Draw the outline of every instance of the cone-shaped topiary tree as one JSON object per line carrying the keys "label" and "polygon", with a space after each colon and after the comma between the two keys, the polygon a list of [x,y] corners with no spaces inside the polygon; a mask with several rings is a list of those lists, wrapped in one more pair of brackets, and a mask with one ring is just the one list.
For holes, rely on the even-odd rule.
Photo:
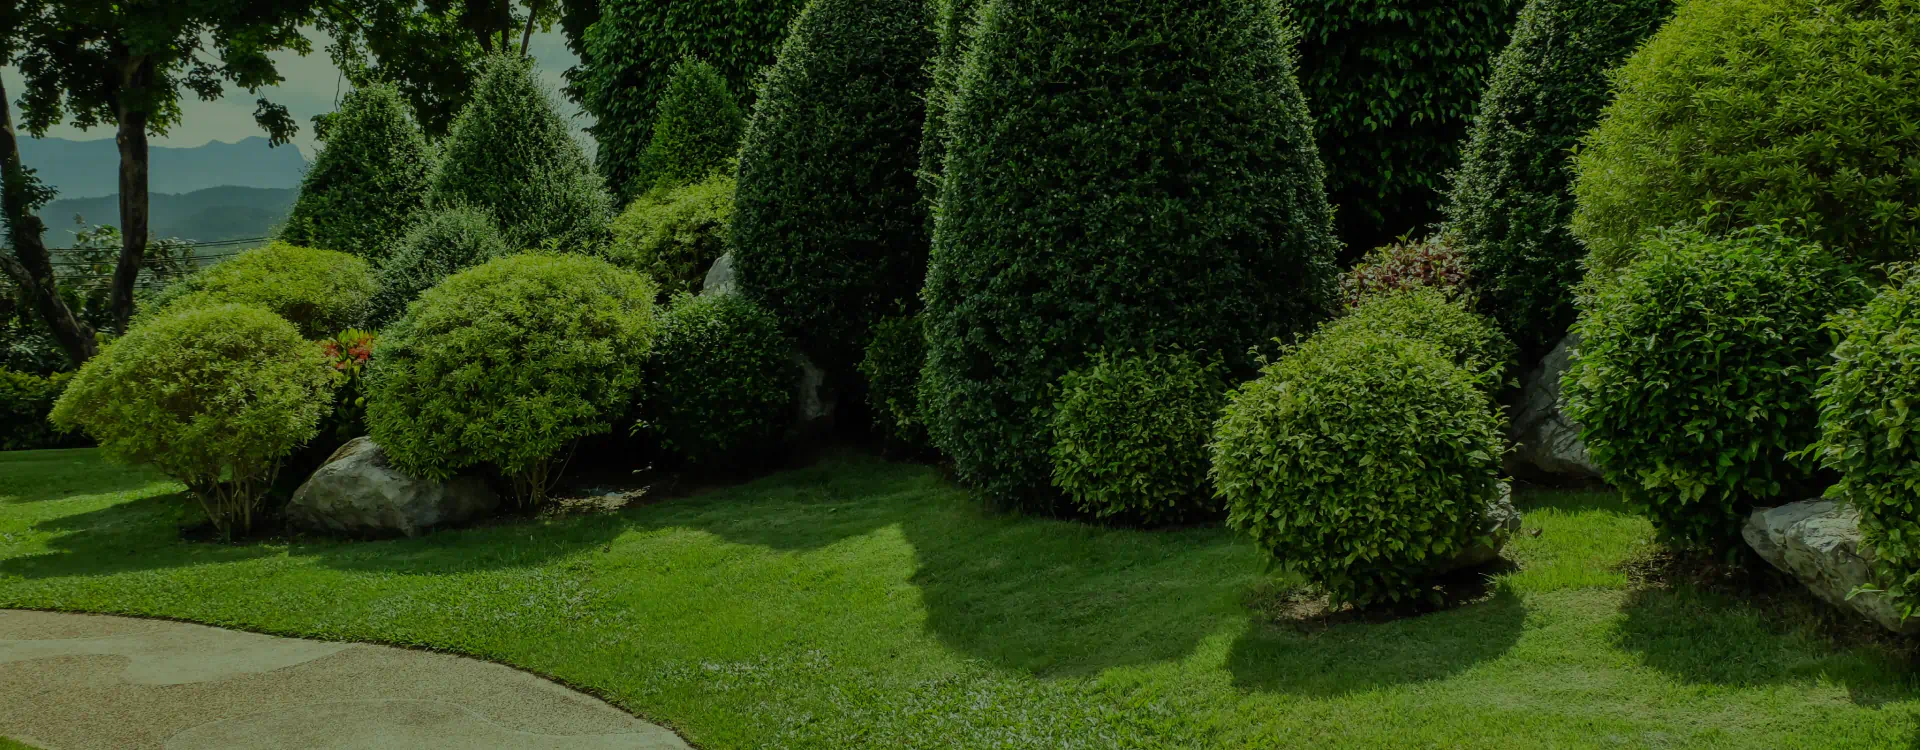
{"label": "cone-shaped topiary tree", "polygon": [[914,299],[925,275],[928,238],[916,177],[929,60],[936,46],[925,0],[818,0],[802,13],[767,80],[741,152],[733,234],[735,267],[741,290],[774,314],[790,334],[828,370],[845,377],[859,360],[871,324]]}
{"label": "cone-shaped topiary tree", "polygon": [[925,125],[920,155],[920,173],[922,196],[930,227],[937,204],[941,174],[947,151],[945,120],[958,86],[959,76],[972,41],[979,9],[984,0],[934,0],[934,7],[938,52],[931,64],[929,88],[926,97]]}
{"label": "cone-shaped topiary tree", "polygon": [[1567,228],[1573,212],[1571,155],[1581,135],[1593,127],[1612,96],[1607,74],[1635,50],[1671,12],[1674,0],[1531,0],[1522,12],[1509,47],[1496,59],[1494,72],[1467,146],[1461,170],[1455,175],[1447,213],[1450,225],[1464,248],[1484,312],[1496,320],[1529,357],[1541,353],[1565,335],[1575,316],[1572,287],[1579,280],[1584,249]]}
{"label": "cone-shaped topiary tree", "polygon": [[531,249],[551,244],[563,252],[597,252],[604,243],[612,202],[536,74],[529,59],[503,54],[490,59],[468,105],[456,119],[431,182],[430,205],[437,209],[470,206],[488,211],[499,223],[505,240],[511,249]]}
{"label": "cone-shaped topiary tree", "polygon": [[1334,241],[1310,117],[1296,82],[1283,17],[1269,0],[996,0],[983,12],[949,119],[950,146],[924,300],[929,352],[920,396],[933,440],[956,462],[960,477],[999,502],[1051,508],[1049,456],[1055,383],[1099,350],[1171,350],[1224,359],[1236,375],[1251,370],[1247,350],[1272,338],[1308,331],[1335,302]]}
{"label": "cone-shaped topiary tree", "polygon": [[644,157],[645,169],[632,184],[624,186],[619,198],[623,204],[655,186],[677,187],[701,181],[724,168],[738,150],[746,121],[735,102],[725,80],[713,66],[691,57],[675,66],[672,77],[658,107],[659,114],[653,126],[651,143]]}
{"label": "cone-shaped topiary tree", "polygon": [[432,166],[432,151],[403,97],[390,85],[376,85],[349,92],[331,121],[325,144],[302,180],[300,192],[280,236],[287,243],[357,254],[375,262],[383,259],[425,200]]}

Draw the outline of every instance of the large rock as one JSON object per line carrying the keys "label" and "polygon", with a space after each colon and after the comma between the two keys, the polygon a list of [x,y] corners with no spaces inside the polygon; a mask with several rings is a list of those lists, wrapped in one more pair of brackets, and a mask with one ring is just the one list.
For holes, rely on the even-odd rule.
{"label": "large rock", "polygon": [[733,260],[730,252],[724,254],[713,263],[703,281],[701,296],[715,296],[734,293],[737,289]]}
{"label": "large rock", "polygon": [[1862,545],[1858,510],[1827,499],[1756,510],[1743,528],[1743,536],[1750,546],[1773,566],[1792,575],[1820,597],[1842,609],[1859,614],[1893,632],[1910,635],[1920,632],[1920,619],[1903,621],[1891,602],[1881,594],[1864,592],[1848,598],[1856,588],[1871,582],[1872,550]]}
{"label": "large rock", "polygon": [[460,523],[489,514],[499,506],[500,498],[480,478],[462,477],[443,482],[414,479],[391,466],[384,451],[369,438],[361,436],[339,449],[296,491],[285,512],[292,524],[310,529],[358,535],[416,535],[435,527]]}
{"label": "large rock", "polygon": [[[805,440],[830,430],[837,405],[837,394],[828,379],[827,373],[803,353],[794,353],[794,369],[800,374],[795,386],[796,413],[792,431],[794,439]],[[731,252],[715,260],[703,283],[701,296],[717,296],[737,293],[738,289]]]}
{"label": "large rock", "polygon": [[1435,574],[1442,574],[1458,570],[1486,565],[1498,559],[1504,547],[1522,528],[1521,515],[1512,502],[1511,484],[1503,481],[1493,499],[1489,501],[1484,513],[1481,539],[1454,558],[1436,566]]}
{"label": "large rock", "polygon": [[1593,463],[1580,436],[1580,427],[1564,413],[1561,398],[1561,378],[1569,367],[1572,353],[1580,344],[1579,334],[1573,333],[1561,341],[1523,380],[1515,401],[1509,404],[1511,416],[1510,437],[1516,447],[1506,460],[1508,473],[1524,477],[1570,479],[1592,479],[1601,477],[1601,471]]}

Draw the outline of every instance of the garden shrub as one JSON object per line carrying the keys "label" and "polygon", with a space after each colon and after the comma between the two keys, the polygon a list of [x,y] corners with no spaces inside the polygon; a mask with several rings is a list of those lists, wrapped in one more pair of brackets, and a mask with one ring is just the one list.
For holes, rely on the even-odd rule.
{"label": "garden shrub", "polygon": [[1052,475],[1054,484],[1081,512],[1100,518],[1156,525],[1178,522],[1206,515],[1218,507],[1206,482],[1209,468],[1208,442],[1228,389],[1215,366],[1204,365],[1184,353],[1096,354],[1084,368],[1068,373],[1060,382],[1053,418]]}
{"label": "garden shrub", "polygon": [[1353,309],[1349,315],[1327,325],[1325,335],[1340,335],[1357,329],[1399,335],[1434,345],[1467,371],[1482,389],[1492,395],[1510,384],[1507,375],[1515,359],[1514,347],[1502,331],[1488,319],[1474,312],[1464,300],[1452,298],[1437,288],[1417,287],[1398,292],[1371,297]]}
{"label": "garden shrub", "polygon": [[391,85],[374,85],[349,92],[332,118],[324,144],[303,178],[299,194],[279,238],[288,243],[351,253],[378,264],[388,253],[393,240],[403,232],[424,203],[433,159],[432,149],[411,116],[409,105]]}
{"label": "garden shrub", "polygon": [[133,328],[78,370],[52,411],[52,421],[61,428],[85,430],[111,461],[152,466],[184,484],[201,503],[214,527],[227,536],[251,531],[261,497],[271,483],[281,460],[316,435],[331,401],[333,382],[319,346],[306,339],[291,323],[260,307],[237,304],[180,307]]}
{"label": "garden shrub", "polygon": [[1322,332],[1282,357],[1232,393],[1213,434],[1211,478],[1228,511],[1228,526],[1250,536],[1264,551],[1326,591],[1333,606],[1407,602],[1419,596],[1429,572],[1469,547],[1481,530],[1486,506],[1498,493],[1503,424],[1472,376],[1434,345],[1376,330],[1359,327]]}
{"label": "garden shrub", "polygon": [[867,403],[877,431],[890,445],[909,450],[920,450],[928,445],[925,423],[920,411],[918,390],[926,358],[925,322],[917,315],[885,317],[874,325],[859,370],[865,380]]}
{"label": "garden shrub", "polygon": [[716,174],[696,184],[668,189],[656,189],[636,199],[612,225],[612,239],[608,251],[609,259],[623,267],[649,275],[658,283],[663,297],[669,298],[682,292],[699,292],[710,266],[729,248],[734,211],[735,179],[727,174]]}
{"label": "garden shrub", "polygon": [[1662,536],[1683,546],[1726,552],[1738,547],[1739,529],[1756,502],[1775,498],[1808,476],[1806,462],[1789,457],[1818,438],[1815,381],[1832,344],[1822,327],[1830,314],[1863,301],[1867,287],[1821,246],[1789,238],[1774,228],[1747,229],[1723,238],[1688,228],[1662,231],[1640,245],[1639,259],[1584,306],[1577,328],[1584,341],[1562,383],[1567,416],[1583,426],[1582,437],[1595,463],[1635,510],[1648,516]]}
{"label": "garden shrub", "polygon": [[73,373],[56,373],[45,376],[0,368],[0,451],[27,450],[78,447],[84,444],[84,436],[77,432],[57,430],[49,420],[49,413],[72,377]]}
{"label": "garden shrub", "polygon": [[630,199],[656,187],[675,187],[701,181],[719,172],[730,171],[729,164],[738,151],[746,122],[719,72],[709,64],[690,57],[675,66],[669,83],[660,101],[651,141],[644,158],[644,171],[622,193],[623,199]]}
{"label": "garden shrub", "polygon": [[1687,3],[1616,75],[1617,98],[1576,156],[1574,232],[1592,252],[1587,264],[1602,282],[1628,267],[1643,239],[1660,226],[1705,220],[1714,231],[1786,221],[1788,230],[1865,264],[1912,259],[1920,236],[1920,143],[1911,126],[1920,116],[1920,0],[1717,0]]}
{"label": "garden shrub", "polygon": [[1454,169],[1496,55],[1506,46],[1511,25],[1522,0],[1281,0],[1299,36],[1299,80],[1317,124],[1320,155],[1328,171],[1327,189],[1338,210],[1340,233],[1353,255],[1420,230],[1439,219],[1447,171]]}
{"label": "garden shrub", "polygon": [[1347,307],[1356,307],[1370,297],[1416,288],[1436,288],[1453,299],[1470,293],[1465,257],[1456,244],[1456,238],[1448,235],[1437,234],[1423,240],[1395,242],[1372,250],[1341,277],[1341,291]]}
{"label": "garden shrub", "polygon": [[712,468],[756,451],[769,450],[791,423],[799,374],[790,343],[771,314],[737,294],[696,297],[680,295],[663,318],[659,337],[647,364],[638,406],[642,431],[650,435],[670,461],[683,467]]}
{"label": "garden shrub", "polygon": [[1293,80],[1289,37],[1268,2],[1229,0],[1177,4],[1119,0],[998,0],[985,7],[948,123],[949,143],[935,241],[925,290],[928,356],[921,406],[934,442],[955,464],[959,478],[998,503],[1046,509],[1059,500],[1051,482],[1052,388],[1096,351],[1171,349],[1224,358],[1228,373],[1249,369],[1248,347],[1278,337],[1307,332],[1337,305],[1330,214],[1304,100]]}
{"label": "garden shrub", "polygon": [[1840,340],[1817,391],[1821,435],[1812,452],[1840,478],[1827,494],[1860,510],[1863,542],[1871,551],[1877,581],[1906,616],[1914,614],[1916,594],[1920,594],[1920,458],[1910,417],[1911,404],[1920,403],[1920,276],[1911,266],[1893,271],[1891,283],[1863,308],[1839,313],[1828,325]]}
{"label": "garden shrub", "polygon": [[505,256],[510,252],[493,219],[485,211],[464,207],[426,211],[406,232],[389,258],[382,264],[377,277],[378,287],[369,304],[367,322],[374,327],[382,327],[399,318],[410,304],[424,292],[452,274],[495,258]]}
{"label": "garden shrub", "polygon": [[589,129],[599,145],[595,161],[607,184],[622,189],[635,182],[652,141],[657,110],[676,65],[689,56],[697,56],[712,66],[739,97],[741,111],[753,110],[763,68],[774,63],[777,50],[807,0],[735,0],[731,2],[676,0],[601,0],[601,16],[585,33],[585,51],[578,73],[569,73],[584,109],[597,120]]}
{"label": "garden shrub", "polygon": [[1447,212],[1449,229],[1455,232],[1473,270],[1483,312],[1493,317],[1529,356],[1553,348],[1574,321],[1573,289],[1580,276],[1585,251],[1568,228],[1575,206],[1571,190],[1573,171],[1571,156],[1580,137],[1594,127],[1612,96],[1608,75],[1671,15],[1673,0],[1530,0],[1521,13],[1510,44],[1497,58],[1458,171],[1453,177]]}
{"label": "garden shrub", "polygon": [[958,89],[960,76],[975,33],[977,16],[984,0],[932,0],[937,49],[936,55],[930,63],[923,132],[919,157],[919,175],[923,209],[931,231],[938,202],[939,186],[947,151],[946,117]]}
{"label": "garden shrub", "polygon": [[652,282],[597,259],[573,255],[533,253],[496,259],[452,275],[425,293],[383,336],[366,377],[369,433],[399,469],[423,479],[445,479],[477,465],[490,465],[507,477],[522,503],[542,503],[567,449],[576,438],[608,432],[627,407],[655,332]]}
{"label": "garden shrub", "polygon": [[429,208],[442,209],[469,206],[487,211],[498,223],[510,249],[521,250],[552,246],[568,251],[596,251],[604,244],[612,201],[534,70],[532,59],[511,55],[489,57],[467,105],[454,122],[431,180]]}
{"label": "garden shrub", "polygon": [[216,264],[168,288],[135,318],[134,327],[147,320],[189,307],[243,304],[261,307],[289,321],[308,339],[319,339],[361,322],[379,285],[366,260],[346,253],[276,242],[264,247],[252,249]]}

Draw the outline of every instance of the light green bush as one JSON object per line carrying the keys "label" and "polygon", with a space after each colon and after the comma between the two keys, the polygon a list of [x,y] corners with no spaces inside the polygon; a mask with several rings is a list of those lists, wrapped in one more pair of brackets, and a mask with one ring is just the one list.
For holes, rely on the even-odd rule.
{"label": "light green bush", "polygon": [[716,174],[696,184],[668,189],[657,189],[636,199],[614,223],[607,257],[619,266],[649,275],[658,283],[663,297],[701,290],[707,270],[729,248],[734,210],[735,179],[727,174]]}
{"label": "light green bush", "polygon": [[1357,330],[1399,335],[1434,345],[1450,356],[1469,373],[1482,390],[1492,395],[1511,384],[1508,374],[1515,359],[1514,347],[1502,331],[1488,319],[1474,312],[1464,300],[1449,297],[1444,291],[1431,287],[1415,287],[1393,293],[1375,296],[1365,300],[1348,315],[1329,324],[1322,335],[1341,335]]}
{"label": "light green bush", "polygon": [[1173,523],[1206,516],[1219,508],[1208,484],[1209,457],[1208,445],[1214,421],[1219,415],[1227,389],[1216,366],[1203,365],[1186,354],[1158,353],[1095,356],[1086,367],[1062,377],[1052,425],[1055,442],[1052,450],[1053,482],[1081,512],[1098,518],[1149,525]]}
{"label": "light green bush", "polygon": [[387,256],[396,237],[402,233],[425,202],[434,153],[398,91],[390,85],[376,85],[348,92],[331,121],[324,144],[302,180],[299,194],[279,238],[291,244],[347,252],[377,264]]}
{"label": "light green bush", "polygon": [[644,156],[644,171],[622,191],[622,196],[637,196],[657,187],[673,188],[703,180],[718,173],[731,171],[730,164],[738,152],[745,125],[745,119],[721,75],[712,65],[689,57],[676,65],[660,102],[650,144]]}
{"label": "light green bush", "polygon": [[369,302],[367,321],[373,327],[384,326],[400,317],[412,301],[451,274],[510,253],[493,219],[482,210],[458,207],[425,212],[407,231],[392,254],[382,265],[378,274],[378,289]]}
{"label": "light green bush", "polygon": [[319,340],[361,322],[379,285],[367,261],[348,253],[277,243],[249,250],[172,285],[138,315],[132,325],[187,308],[235,304],[256,305],[293,323],[304,337]]}

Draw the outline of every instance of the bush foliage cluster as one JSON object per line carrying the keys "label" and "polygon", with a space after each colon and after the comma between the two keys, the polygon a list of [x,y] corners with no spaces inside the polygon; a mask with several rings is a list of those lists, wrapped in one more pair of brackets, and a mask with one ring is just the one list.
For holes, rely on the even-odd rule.
{"label": "bush foliage cluster", "polygon": [[701,181],[718,172],[730,172],[729,164],[737,153],[745,125],[745,119],[720,73],[707,63],[691,58],[676,65],[660,103],[649,146],[644,156],[643,171],[638,174],[634,183],[617,192],[627,199],[658,187],[670,188]]}
{"label": "bush foliage cluster", "polygon": [[1492,396],[1511,384],[1508,374],[1515,359],[1514,347],[1502,331],[1488,319],[1472,311],[1463,300],[1451,298],[1438,288],[1415,287],[1400,292],[1368,298],[1346,316],[1328,324],[1320,335],[1342,335],[1361,330],[1398,335],[1434,345],[1452,357],[1486,393]]}
{"label": "bush foliage cluster", "polygon": [[701,291],[704,279],[714,262],[729,249],[734,213],[735,179],[727,174],[715,174],[698,183],[670,188],[657,188],[635,200],[612,224],[612,239],[607,252],[609,260],[622,267],[649,275],[658,283],[662,296],[669,298],[680,293]]}
{"label": "bush foliage cluster", "polygon": [[158,298],[150,302],[133,324],[186,308],[241,304],[260,307],[293,323],[304,337],[317,340],[362,322],[379,284],[367,261],[348,253],[277,243],[246,251],[169,287]]}
{"label": "bush foliage cluster", "polygon": [[399,240],[395,249],[379,271],[377,289],[369,303],[367,321],[374,326],[383,326],[399,318],[412,301],[447,277],[462,270],[508,254],[509,250],[492,217],[482,210],[466,206],[426,212]]}
{"label": "bush foliage cluster", "polygon": [[434,154],[420,128],[413,121],[408,104],[393,86],[379,85],[353,90],[345,96],[337,113],[330,118],[326,143],[304,176],[298,196],[279,238],[285,242],[354,254],[377,264],[390,252],[392,239],[402,233],[425,201]]}
{"label": "bush foliage cluster", "polygon": [[1466,258],[1456,245],[1456,238],[1441,233],[1423,240],[1395,242],[1372,250],[1342,276],[1340,282],[1342,295],[1347,306],[1354,307],[1375,296],[1416,288],[1435,288],[1453,298],[1470,292]]}
{"label": "bush foliage cluster", "polygon": [[921,412],[919,388],[926,359],[926,331],[923,317],[914,315],[888,317],[875,324],[859,368],[865,380],[867,403],[877,431],[892,447],[913,451],[930,448],[924,418]]}
{"label": "bush foliage cluster", "polygon": [[0,368],[0,451],[45,449],[75,447],[85,444],[83,436],[77,432],[57,430],[49,421],[49,414],[73,373],[55,373],[47,376],[17,372]]}
{"label": "bush foliage cluster", "polygon": [[1152,525],[1175,523],[1207,516],[1217,508],[1207,481],[1209,466],[1208,442],[1227,390],[1218,366],[1203,364],[1182,353],[1096,354],[1084,368],[1070,372],[1060,381],[1051,429],[1055,441],[1051,451],[1053,483],[1079,511],[1093,517]]}
{"label": "bush foliage cluster", "polygon": [[647,364],[638,402],[640,425],[673,465],[708,470],[754,452],[771,453],[790,421],[799,374],[791,345],[774,317],[741,295],[679,296],[663,317],[657,341]]}

